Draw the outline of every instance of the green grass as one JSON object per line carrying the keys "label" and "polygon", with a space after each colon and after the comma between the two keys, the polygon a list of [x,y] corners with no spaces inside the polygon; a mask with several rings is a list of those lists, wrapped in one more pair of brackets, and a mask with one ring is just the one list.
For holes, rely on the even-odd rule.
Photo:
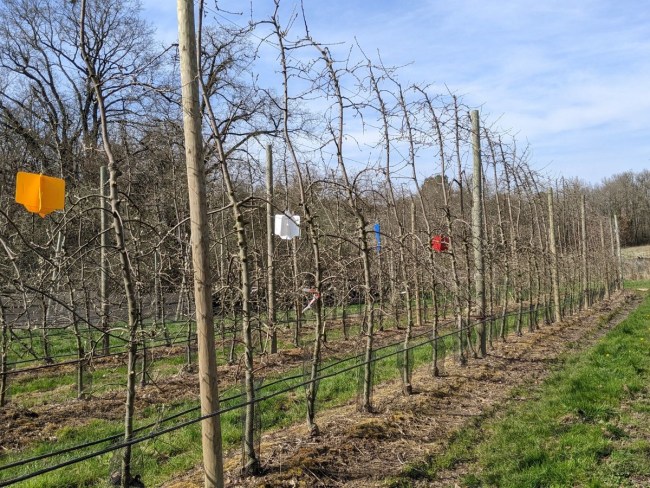
{"label": "green grass", "polygon": [[650,280],[626,280],[624,283],[624,288],[627,289],[631,289],[633,290],[641,288],[649,288],[650,290]]}
{"label": "green grass", "polygon": [[[458,463],[468,462],[470,474],[464,476],[463,487],[533,488],[540,487],[621,487],[629,485],[632,476],[645,477],[646,482],[650,481],[650,430],[647,426],[650,378],[650,296],[647,296],[639,308],[595,346],[585,352],[565,358],[564,364],[536,390],[528,393],[533,399],[497,412],[494,419],[467,426],[453,438],[448,449],[440,457],[421,460],[408,466],[400,477],[388,482],[391,487],[410,486],[411,480],[421,478],[433,481],[440,470],[452,468]],[[628,283],[631,288],[643,287],[643,283]],[[643,427],[646,434],[638,434]]]}
{"label": "green grass", "polygon": [[[26,408],[30,408],[44,401],[51,403],[76,399],[76,372],[71,369],[66,372],[54,371],[44,369],[38,373],[38,377],[31,376],[17,376],[9,381],[9,392],[13,403]],[[124,388],[126,371],[124,366],[105,365],[96,361],[94,371],[86,373],[86,377],[92,381],[91,394],[96,395]],[[162,356],[148,363],[148,373],[154,375],[157,381],[167,376],[175,375],[185,362],[185,352],[172,356]],[[75,356],[74,339],[69,329],[52,334],[50,338],[50,350],[58,355],[66,351]],[[171,322],[167,324],[171,339],[183,338],[187,330],[187,322]],[[228,341],[232,336],[232,332],[227,332],[224,346],[217,349],[217,364],[226,364],[230,352]],[[28,340],[28,331],[20,331],[19,336],[31,344],[35,351],[42,353],[42,340],[37,331],[33,331],[31,341]],[[293,344],[287,341],[292,333],[287,330],[280,334],[278,341],[279,350],[295,348]],[[343,340],[343,330],[338,326],[327,331],[328,341]],[[348,335],[353,338],[359,334],[360,326],[354,323],[355,318],[349,318]],[[303,327],[302,343],[311,344],[313,332],[307,327]],[[243,353],[243,345],[239,342],[234,349],[236,358]],[[162,342],[162,333],[151,340],[158,343]],[[385,320],[385,327],[393,327],[392,321]],[[48,393],[46,401],[38,394],[46,392]],[[13,349],[20,348],[14,339]],[[304,318],[309,322],[311,317],[308,313]],[[116,346],[116,339],[112,337],[112,343]],[[94,334],[95,340],[99,338],[99,334]],[[33,362],[24,367],[34,366]],[[217,339],[222,335],[217,332]]]}
{"label": "green grass", "polygon": [[[64,373],[44,370],[37,376],[18,376],[10,381],[9,388],[12,403],[27,408],[45,402],[49,403],[62,402],[76,398],[76,372],[71,370]],[[99,366],[95,369],[86,373],[86,381],[92,395],[100,395],[110,391],[123,390],[126,383],[126,367],[122,365],[112,365],[108,366]],[[158,358],[149,365],[149,373],[155,375],[156,381],[177,374],[180,368],[185,362],[184,353],[176,356]]]}
{"label": "green grass", "polygon": [[[35,324],[33,329],[15,328],[8,354],[8,363],[18,362],[15,368],[22,368],[41,364],[45,355],[44,341],[42,335],[42,331],[37,328],[39,324]],[[48,343],[49,355],[58,362],[67,360],[76,359],[77,354],[76,343],[72,323],[57,329],[48,330]],[[128,339],[127,328],[125,322],[116,322],[111,325],[110,348],[111,353],[118,353],[125,350],[125,345]],[[166,342],[164,329],[161,323],[154,324],[149,320],[145,320],[143,326],[147,336],[147,347],[162,345]],[[167,335],[174,344],[182,343],[187,340],[188,320],[182,321],[169,321],[165,324]],[[94,343],[99,350],[102,333],[82,323],[79,328],[83,344],[86,351],[91,350]],[[233,325],[240,325],[235,323],[232,317],[215,317],[216,339],[231,339]],[[284,326],[288,329],[293,327],[294,312],[289,312],[278,317],[279,321],[288,321]],[[350,320],[363,309],[357,305],[350,305],[345,307]],[[327,307],[323,313],[329,318],[334,312],[340,318],[344,307]],[[223,323],[228,329],[223,335],[219,329]],[[191,323],[193,335],[196,331],[196,325]],[[264,321],[265,317],[261,315],[259,320]],[[309,314],[303,318],[309,319]]]}
{"label": "green grass", "polygon": [[[8,362],[23,361],[25,362],[16,366],[20,368],[33,366],[41,361],[34,358],[30,350],[40,358],[45,357],[43,337],[40,329],[29,330],[20,328],[15,328],[8,356]],[[48,330],[49,355],[59,361],[75,359],[77,355],[76,342],[72,325],[54,330]],[[113,324],[110,339],[110,349],[112,353],[124,351],[127,338],[126,324],[117,322]],[[95,329],[90,329],[86,324],[80,324],[80,332],[85,350],[89,351],[92,344],[96,344],[97,348],[101,348],[100,340],[102,336],[101,332]],[[149,337],[147,341],[147,347],[165,343],[162,325],[158,324],[154,327],[152,323],[146,321],[144,327]],[[170,339],[176,342],[186,340],[187,332],[187,321],[183,322],[168,322],[166,325]],[[193,323],[193,332],[195,328]]]}

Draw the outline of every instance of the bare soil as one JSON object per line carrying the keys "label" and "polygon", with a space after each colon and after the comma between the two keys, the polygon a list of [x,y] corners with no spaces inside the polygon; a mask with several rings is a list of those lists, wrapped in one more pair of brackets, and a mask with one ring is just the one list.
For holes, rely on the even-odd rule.
{"label": "bare soil", "polygon": [[[261,452],[265,473],[260,477],[242,478],[239,473],[241,454],[235,453],[225,461],[227,486],[260,487],[362,487],[385,486],[385,480],[400,473],[405,465],[445,451],[451,436],[469,422],[476,421],[500,408],[505,402],[525,400],[511,395],[515,387],[540,383],[551,371],[564,353],[576,352],[589,346],[622,320],[638,305],[639,297],[632,292],[623,292],[585,312],[567,319],[560,324],[545,325],[533,332],[509,336],[507,342],[496,343],[486,359],[470,359],[467,367],[458,366],[451,357],[446,361],[443,377],[433,378],[428,367],[419,368],[413,375],[414,395],[402,395],[399,380],[376,386],[374,393],[375,414],[359,413],[353,404],[320,413],[317,418],[321,431],[319,438],[309,438],[305,425],[297,425],[280,431],[263,434]],[[203,486],[202,471],[198,468],[165,485],[166,488],[190,488]],[[442,473],[437,482],[422,482],[421,486],[455,486],[463,472]]]}

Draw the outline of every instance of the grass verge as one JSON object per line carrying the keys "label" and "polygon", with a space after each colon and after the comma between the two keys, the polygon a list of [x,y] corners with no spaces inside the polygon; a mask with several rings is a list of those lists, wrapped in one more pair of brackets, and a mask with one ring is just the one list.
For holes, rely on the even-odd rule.
{"label": "grass verge", "polygon": [[[638,308],[596,345],[584,352],[566,357],[561,367],[538,388],[527,392],[529,400],[496,412],[490,420],[479,419],[456,434],[443,455],[409,464],[399,477],[387,482],[390,487],[410,487],[415,479],[436,480],[440,472],[463,463],[461,485],[467,487],[596,487],[650,486],[650,428],[647,421],[650,410],[650,294]],[[647,282],[631,283],[630,288],[647,287]]]}

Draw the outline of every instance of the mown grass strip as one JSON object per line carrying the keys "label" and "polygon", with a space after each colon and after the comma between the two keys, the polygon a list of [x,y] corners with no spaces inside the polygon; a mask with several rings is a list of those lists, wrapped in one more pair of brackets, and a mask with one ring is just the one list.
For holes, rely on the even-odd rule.
{"label": "mown grass strip", "polygon": [[401,476],[386,483],[394,487],[410,487],[415,479],[435,480],[441,470],[452,468],[460,463],[468,463],[468,471],[463,480],[464,487],[496,487],[507,488],[583,486],[598,487],[646,486],[633,483],[641,478],[650,481],[650,446],[647,427],[644,435],[638,435],[644,410],[646,426],[650,377],[650,296],[647,296],[640,306],[596,345],[587,351],[566,357],[561,368],[550,376],[540,388],[526,392],[532,399],[505,409],[490,420],[478,421],[458,432],[443,455],[419,461],[407,466]]}

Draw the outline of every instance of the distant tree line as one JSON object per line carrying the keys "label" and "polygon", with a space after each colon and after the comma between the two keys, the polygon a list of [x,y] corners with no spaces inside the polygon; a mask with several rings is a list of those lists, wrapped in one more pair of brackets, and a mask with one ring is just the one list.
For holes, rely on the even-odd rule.
{"label": "distant tree line", "polygon": [[636,246],[650,244],[650,170],[645,169],[638,172],[628,171],[605,178],[601,183],[594,186],[590,192],[590,198],[603,214],[615,214],[619,216],[621,240],[623,246]]}

